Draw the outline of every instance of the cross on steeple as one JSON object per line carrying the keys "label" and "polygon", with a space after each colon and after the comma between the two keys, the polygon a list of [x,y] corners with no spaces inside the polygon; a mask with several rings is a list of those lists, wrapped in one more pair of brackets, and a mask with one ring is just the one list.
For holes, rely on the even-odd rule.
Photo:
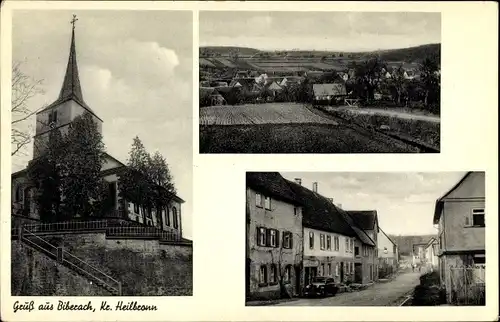
{"label": "cross on steeple", "polygon": [[77,19],[75,14],[73,14],[73,17],[70,23],[73,25],[73,31],[75,28],[75,24],[77,20],[78,22],[78,19]]}

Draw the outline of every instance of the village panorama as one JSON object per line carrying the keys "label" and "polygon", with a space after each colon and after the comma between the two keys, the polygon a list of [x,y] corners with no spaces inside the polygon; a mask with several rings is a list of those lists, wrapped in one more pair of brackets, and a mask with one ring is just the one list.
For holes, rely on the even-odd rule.
{"label": "village panorama", "polygon": [[[126,70],[111,66],[116,57],[95,57],[97,44],[89,44],[91,39],[113,53],[112,40],[104,38],[98,25],[90,38],[86,34],[95,18],[107,20],[106,31],[111,33],[116,27],[108,22],[123,19],[146,19],[144,15],[161,13],[145,13],[129,18],[124,13],[84,13],[80,15],[66,15],[64,22],[57,12],[26,12],[24,18],[45,19],[52,17],[61,26],[60,37],[45,35],[65,46],[57,48],[54,69],[63,77],[53,82],[59,96],[49,97],[43,93],[43,84],[26,70],[36,73],[44,67],[31,60],[13,62],[12,107],[13,126],[12,135],[12,159],[26,159],[26,167],[12,173],[11,193],[12,210],[11,217],[11,295],[16,296],[192,296],[192,239],[185,235],[184,206],[186,202],[179,194],[172,166],[158,149],[153,154],[137,134],[140,128],[131,127],[131,131],[120,131],[119,136],[129,137],[119,142],[129,149],[127,161],[121,161],[110,153],[103,143],[104,136],[106,127],[116,129],[116,118],[125,116],[129,108],[126,101],[119,101],[120,115],[105,119],[104,114],[113,115],[114,98],[107,94],[112,88],[114,74],[122,73],[119,86],[127,84]],[[128,38],[124,43],[130,46],[138,44],[143,47],[138,50],[130,49],[127,58],[148,72],[148,65],[152,60],[137,61],[137,54],[144,56],[148,54],[143,48],[154,50],[154,46],[145,47],[134,35],[125,33],[118,25],[119,37]],[[99,97],[87,88],[104,93],[103,105],[90,107],[89,97]],[[134,302],[119,301],[116,310],[134,310],[143,307]],[[143,95],[140,114],[147,115],[152,99]],[[34,107],[33,102],[38,96],[52,103]],[[50,55],[42,53],[39,61],[52,63]],[[18,125],[30,122],[35,125],[33,134],[28,126],[22,128]],[[101,87],[91,87],[102,80],[104,70],[105,81]],[[133,95],[137,94],[142,84],[136,83]],[[152,95],[156,88],[148,87],[147,95]],[[190,132],[185,132],[176,138],[190,137]],[[23,18],[15,15],[14,26]],[[27,38],[33,36],[28,29],[24,29]],[[155,131],[153,120],[149,126],[149,131]],[[134,72],[133,81],[143,76]],[[30,52],[14,55],[29,57]],[[88,76],[97,69],[93,79]],[[123,149],[120,160],[127,153]],[[80,22],[86,27],[78,29]],[[173,109],[166,107],[171,114]]]}
{"label": "village panorama", "polygon": [[485,172],[380,173],[358,172],[302,173],[246,172],[246,306],[274,305],[281,306],[412,306],[485,305]]}
{"label": "village panorama", "polygon": [[[312,35],[309,39],[293,38],[294,33],[287,30],[288,22],[301,17],[288,17],[288,13],[269,13],[265,14],[231,13],[235,18],[228,17],[225,12],[200,14],[199,82],[200,153],[438,153],[440,149],[440,28],[433,29],[427,43],[421,41],[414,46],[392,44],[392,49],[379,50],[379,44],[375,42],[372,50],[346,48],[343,36],[325,30],[338,29],[349,34],[349,41],[361,43],[379,27],[369,22],[375,18],[378,24],[386,18],[373,13],[359,18],[369,27],[361,32],[348,24],[338,26],[339,14],[359,16],[352,13],[329,13],[331,19],[319,13],[302,13],[304,19],[319,20],[313,32],[305,27],[295,27],[294,32]],[[239,29],[235,19],[248,19],[255,24],[245,30],[243,36],[234,35]],[[390,30],[373,37],[385,41],[392,38]],[[406,13],[396,13],[386,19],[404,19]],[[284,44],[278,49],[270,49],[282,39]],[[233,29],[235,42],[226,41]],[[309,43],[307,47],[301,48],[302,40]],[[315,36],[319,42],[307,41]],[[417,37],[413,31],[408,37]],[[339,49],[325,49],[326,46]]]}

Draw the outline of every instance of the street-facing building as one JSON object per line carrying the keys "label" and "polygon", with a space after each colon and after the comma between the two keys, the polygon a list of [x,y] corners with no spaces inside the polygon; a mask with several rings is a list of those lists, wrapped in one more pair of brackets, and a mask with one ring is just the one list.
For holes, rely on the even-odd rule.
{"label": "street-facing building", "polygon": [[248,172],[246,180],[246,299],[264,299],[277,298],[296,295],[300,294],[302,286],[301,277],[303,237],[302,226],[302,211],[300,203],[284,178],[278,173],[256,173]]}
{"label": "street-facing building", "polygon": [[438,254],[441,282],[446,289],[448,301],[454,301],[463,296],[468,296],[468,291],[472,289],[481,289],[485,281],[485,172],[468,172],[460,181],[435,202],[434,223],[438,225],[439,230],[438,234],[439,250]]}

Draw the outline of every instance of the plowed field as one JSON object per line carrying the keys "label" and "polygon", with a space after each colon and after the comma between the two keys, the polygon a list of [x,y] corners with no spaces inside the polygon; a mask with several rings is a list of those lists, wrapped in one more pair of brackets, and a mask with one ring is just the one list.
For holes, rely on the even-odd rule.
{"label": "plowed field", "polygon": [[217,106],[205,107],[200,109],[200,125],[236,125],[259,124],[326,124],[337,125],[335,121],[325,118],[313,113],[302,105],[293,103],[271,103],[267,104],[255,104],[232,106]]}

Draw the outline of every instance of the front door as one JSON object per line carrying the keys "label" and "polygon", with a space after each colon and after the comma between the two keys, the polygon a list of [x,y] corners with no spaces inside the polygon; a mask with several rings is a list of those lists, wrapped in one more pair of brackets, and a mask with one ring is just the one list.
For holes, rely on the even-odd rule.
{"label": "front door", "polygon": [[295,269],[295,293],[297,294],[301,294],[301,285],[300,281],[301,277],[301,270],[299,266],[296,266]]}
{"label": "front door", "polygon": [[358,283],[362,283],[362,264],[360,263],[355,263],[355,282]]}

